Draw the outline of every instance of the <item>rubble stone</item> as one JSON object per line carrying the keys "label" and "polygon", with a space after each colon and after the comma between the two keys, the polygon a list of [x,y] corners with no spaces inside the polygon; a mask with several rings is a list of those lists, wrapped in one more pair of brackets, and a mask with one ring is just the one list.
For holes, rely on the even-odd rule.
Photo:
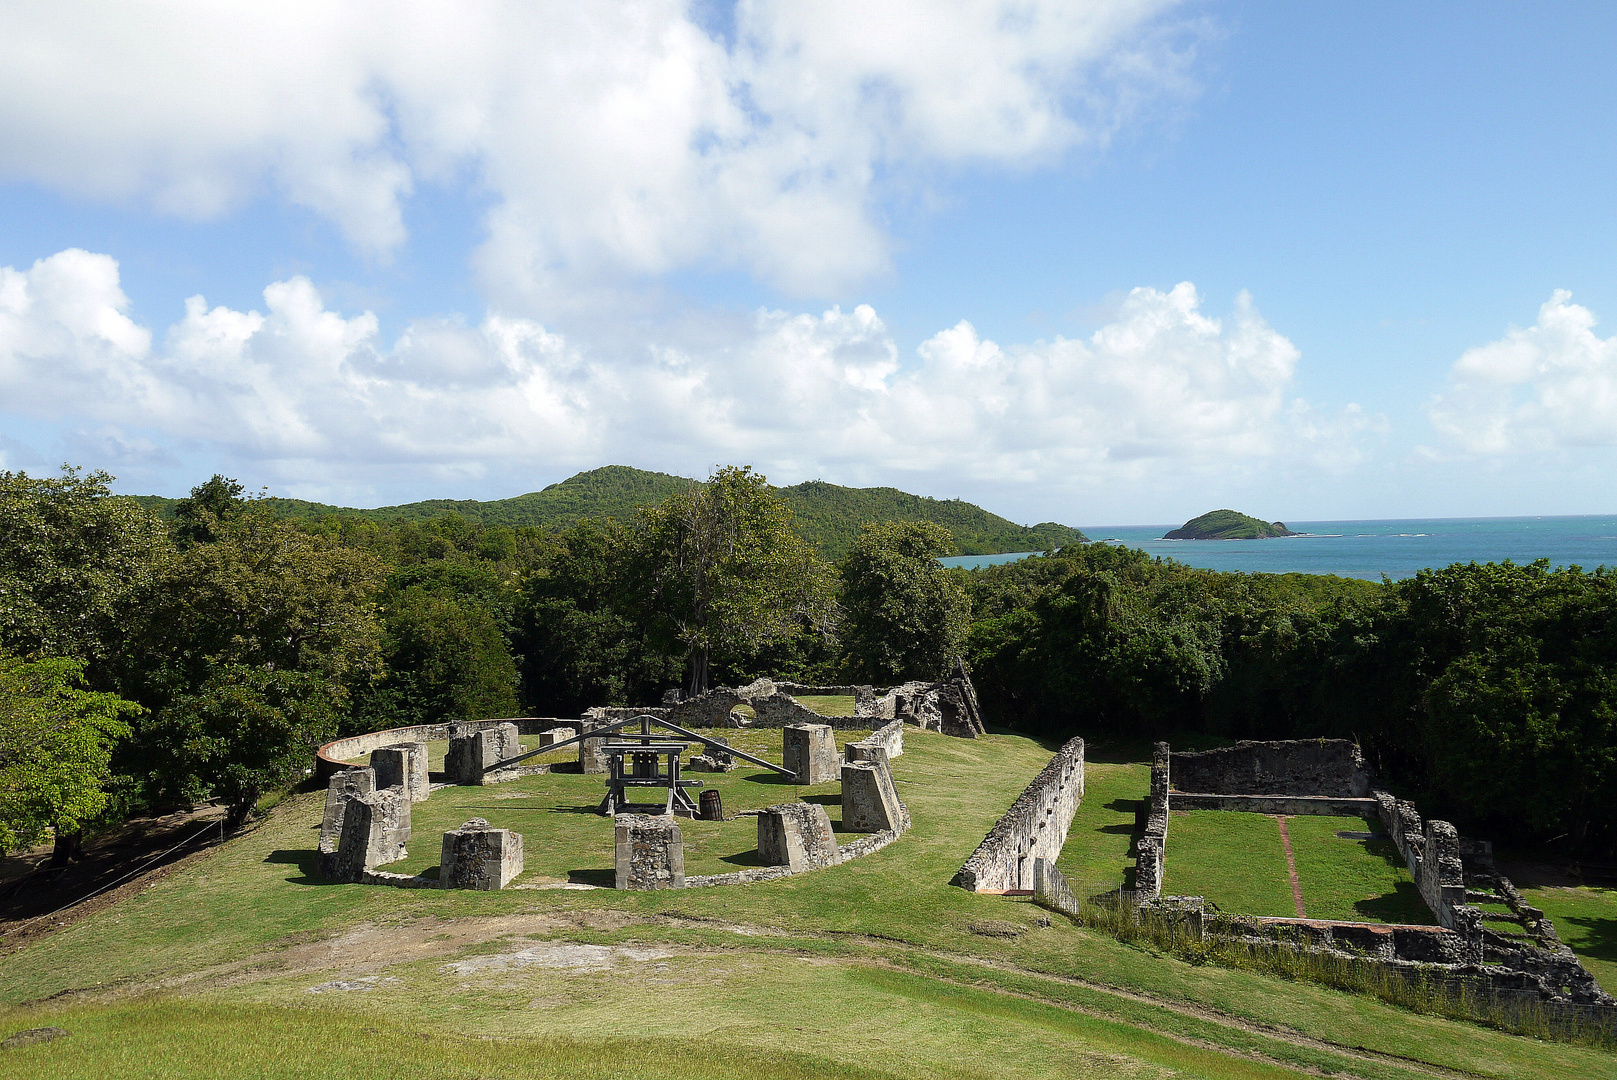
{"label": "rubble stone", "polygon": [[761,860],[767,865],[788,867],[791,872],[822,868],[836,861],[838,850],[828,815],[822,804],[798,802],[768,807],[757,814],[757,847]]}
{"label": "rubble stone", "polygon": [[411,833],[411,801],[401,788],[392,788],[354,797],[349,801],[344,814],[341,836],[331,860],[322,859],[322,868],[328,878],[342,882],[359,882],[366,871],[405,858]]}
{"label": "rubble stone", "polygon": [[501,890],[524,871],[523,836],[510,830],[491,827],[486,819],[474,818],[464,823],[459,829],[447,832],[443,836],[440,865],[439,887],[486,890]]}
{"label": "rubble stone", "polygon": [[845,832],[876,832],[903,829],[905,812],[899,800],[888,768],[884,763],[866,762],[850,762],[841,765],[842,796],[842,827]]}
{"label": "rubble stone", "polygon": [[397,744],[372,750],[370,757],[370,766],[375,772],[377,789],[403,787],[413,803],[426,800],[430,792],[428,772],[428,751],[425,742]]}
{"label": "rubble stone", "polygon": [[677,889],[685,887],[682,831],[671,817],[636,814],[620,814],[615,817],[615,884],[618,889],[642,890]]}

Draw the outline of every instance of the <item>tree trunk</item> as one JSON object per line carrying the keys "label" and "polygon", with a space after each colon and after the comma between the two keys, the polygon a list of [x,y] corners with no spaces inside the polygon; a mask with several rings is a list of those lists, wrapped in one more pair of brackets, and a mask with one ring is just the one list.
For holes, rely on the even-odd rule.
{"label": "tree trunk", "polygon": [[709,651],[705,648],[693,650],[690,661],[691,665],[691,674],[689,696],[694,697],[706,692],[709,687]]}
{"label": "tree trunk", "polygon": [[223,830],[227,833],[233,833],[242,826],[258,801],[258,796],[255,792],[251,797],[232,803],[228,808]]}
{"label": "tree trunk", "polygon": [[53,867],[66,866],[70,860],[82,860],[84,856],[82,845],[83,835],[82,830],[68,832],[59,828],[55,831],[52,855],[47,865]]}

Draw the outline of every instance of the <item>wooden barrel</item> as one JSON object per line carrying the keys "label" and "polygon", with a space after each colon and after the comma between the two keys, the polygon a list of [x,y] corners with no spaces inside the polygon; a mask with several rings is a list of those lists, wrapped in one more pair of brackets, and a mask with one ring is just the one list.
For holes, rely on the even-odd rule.
{"label": "wooden barrel", "polygon": [[706,789],[700,793],[700,815],[702,820],[719,821],[724,820],[721,795],[719,791],[712,789]]}

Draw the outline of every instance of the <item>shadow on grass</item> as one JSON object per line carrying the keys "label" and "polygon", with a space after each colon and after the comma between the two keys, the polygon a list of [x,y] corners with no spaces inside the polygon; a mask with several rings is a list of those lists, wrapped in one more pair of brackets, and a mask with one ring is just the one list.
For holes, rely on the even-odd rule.
{"label": "shadow on grass", "polygon": [[1434,921],[1432,915],[1421,897],[1416,884],[1402,880],[1396,884],[1393,892],[1355,902],[1352,908],[1368,921],[1397,924],[1431,925]]}
{"label": "shadow on grass", "polygon": [[1583,929],[1585,933],[1583,940],[1577,943],[1578,951],[1596,959],[1617,962],[1617,919],[1570,915],[1562,915],[1553,920],[1557,923],[1574,925]]}
{"label": "shadow on grass", "polygon": [[309,885],[331,885],[339,883],[325,879],[319,872],[319,851],[310,849],[278,849],[270,852],[264,859],[264,863],[294,865],[299,869],[300,875],[286,878],[289,883]]}
{"label": "shadow on grass", "polygon": [[751,850],[730,855],[720,857],[720,861],[730,864],[745,867],[759,867],[767,865],[763,861],[757,849]]}
{"label": "shadow on grass", "polygon": [[791,777],[776,773],[760,771],[740,777],[745,781],[758,784],[782,786],[805,786],[798,783],[795,776]]}
{"label": "shadow on grass", "polygon": [[575,884],[586,884],[600,887],[613,888],[616,884],[615,869],[584,869],[568,871],[568,882]]}

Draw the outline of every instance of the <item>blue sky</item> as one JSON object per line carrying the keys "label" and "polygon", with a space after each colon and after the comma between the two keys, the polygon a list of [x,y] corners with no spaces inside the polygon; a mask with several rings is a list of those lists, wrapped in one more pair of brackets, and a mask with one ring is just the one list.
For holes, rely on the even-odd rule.
{"label": "blue sky", "polygon": [[121,490],[179,494],[217,470],[278,493],[367,506],[427,497],[504,498],[609,461],[696,475],[719,463],[751,462],[782,484],[813,478],[969,498],[1022,521],[1174,522],[1223,504],[1280,519],[1611,512],[1617,426],[1617,88],[1617,10],[1608,5],[982,4],[760,4],[482,5],[453,16],[425,5],[177,8],[127,24],[73,5],[17,6],[0,15],[0,317],[0,467],[41,472],[64,460],[117,473]]}

